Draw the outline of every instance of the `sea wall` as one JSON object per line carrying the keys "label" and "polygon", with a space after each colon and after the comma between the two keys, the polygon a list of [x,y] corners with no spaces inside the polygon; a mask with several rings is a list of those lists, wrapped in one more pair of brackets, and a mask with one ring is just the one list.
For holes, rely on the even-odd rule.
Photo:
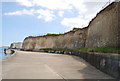
{"label": "sea wall", "polygon": [[22,49],[22,42],[13,42],[15,43],[11,43],[10,48],[13,49]]}
{"label": "sea wall", "polygon": [[120,47],[120,15],[120,2],[114,2],[99,12],[94,19],[91,20],[88,26],[88,27],[81,29],[74,29],[71,31],[61,35],[49,35],[43,36],[31,37],[27,37],[24,39],[22,49],[25,50],[38,50],[44,48],[70,48],[68,49],[81,48],[86,47],[86,48],[103,47]]}
{"label": "sea wall", "polygon": [[67,49],[74,48],[72,49],[76,48],[85,47],[85,42],[87,34],[87,32],[88,28],[83,28],[85,29],[73,29],[73,30],[62,35],[56,35],[58,36],[54,35],[44,36],[33,37],[29,37],[25,38],[24,42],[23,43],[23,50],[38,50],[44,48],[69,48]]}
{"label": "sea wall", "polygon": [[55,53],[60,54],[65,54],[79,56],[81,58],[82,58],[95,67],[105,73],[108,74],[116,79],[120,79],[120,54],[106,53],[100,53],[92,52],[88,52],[84,53],[86,52],[71,51],[56,51],[58,50],[55,51],[51,50],[53,51],[49,50],[44,51],[47,52],[54,54],[53,53],[57,54]]}

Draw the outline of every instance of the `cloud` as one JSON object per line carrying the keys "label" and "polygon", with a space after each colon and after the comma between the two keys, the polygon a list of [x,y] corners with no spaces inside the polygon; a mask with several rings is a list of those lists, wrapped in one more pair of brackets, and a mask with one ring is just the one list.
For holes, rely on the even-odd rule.
{"label": "cloud", "polygon": [[[53,21],[56,18],[62,17],[63,19],[64,20],[60,21],[62,25],[64,25],[71,28],[72,27],[80,27],[87,26],[89,21],[94,17],[95,17],[96,13],[98,13],[106,3],[107,2],[109,1],[107,0],[90,0],[92,1],[88,0],[17,0],[18,3],[24,6],[32,8],[36,7],[38,8],[42,8],[38,10],[26,10],[18,11],[7,13],[4,14],[7,15],[34,15],[36,14],[38,19],[42,19],[47,22]],[[73,15],[74,14],[78,14],[73,16],[75,17],[68,18],[66,17],[67,13],[68,15],[72,12]],[[57,14],[54,13],[57,11]],[[71,11],[71,12],[69,12],[66,11]]]}
{"label": "cloud", "polygon": [[29,7],[32,7],[33,5],[31,1],[29,0],[15,0],[18,2],[22,5]]}
{"label": "cloud", "polygon": [[64,11],[59,11],[58,14],[58,16],[63,17]]}
{"label": "cloud", "polygon": [[76,18],[64,18],[61,23],[63,25],[71,28],[76,27],[81,27],[82,28],[87,26],[89,21],[85,19],[83,19],[79,17],[74,17]]}
{"label": "cloud", "polygon": [[14,12],[4,13],[4,15],[34,15],[34,9],[28,10],[25,9],[17,11]]}
{"label": "cloud", "polygon": [[[60,9],[71,9],[75,8],[82,11],[86,11],[85,6],[83,3],[86,2],[90,3],[91,2],[95,3],[93,2],[97,3],[95,2],[99,3],[104,2],[108,2],[108,0],[90,0],[92,1],[88,0],[15,0],[18,2],[22,5],[26,6],[27,7],[35,6],[39,6],[49,9],[53,10]],[[115,0],[111,0],[111,2],[113,1]]]}
{"label": "cloud", "polygon": [[18,16],[25,15],[35,15],[36,14],[38,19],[42,19],[46,21],[47,22],[54,20],[54,18],[57,16],[55,16],[53,11],[41,9],[36,10],[32,9],[28,10],[25,9],[17,11],[14,12],[4,13],[4,15],[12,15],[10,16],[15,15],[20,15]]}
{"label": "cloud", "polygon": [[[71,9],[71,7],[70,4],[68,3],[69,0],[32,0],[33,5],[35,5],[35,6],[41,6],[41,7],[47,8],[47,9],[56,10],[56,9]],[[70,1],[72,1],[70,0]]]}
{"label": "cloud", "polygon": [[36,13],[39,13],[39,16],[36,18],[41,19],[42,19],[46,21],[47,22],[54,20],[55,16],[53,13],[53,11],[40,9],[41,10],[37,10]]}
{"label": "cloud", "polygon": [[17,2],[18,2],[22,5],[27,6],[25,7],[38,6],[53,10],[61,9],[62,10],[67,9],[71,9],[75,8],[81,10],[81,11],[85,11],[84,6],[82,3],[85,1],[82,0],[17,0]]}
{"label": "cloud", "polygon": [[[63,16],[63,12],[61,11],[66,10],[73,10],[71,11],[75,10],[78,11],[76,12],[80,14],[78,15],[83,15],[88,17],[94,17],[97,12],[100,11],[101,7],[102,9],[101,5],[104,6],[104,5],[108,0],[100,0],[102,1],[94,0],[91,1],[87,0],[17,0],[20,4],[25,6],[28,7],[34,6],[34,7],[36,6],[45,8],[49,10],[49,9],[53,11],[55,10],[59,10],[58,15],[62,17]],[[95,3],[96,4],[91,4],[91,3]],[[101,4],[102,2],[103,4]],[[88,18],[90,19],[92,18]]]}

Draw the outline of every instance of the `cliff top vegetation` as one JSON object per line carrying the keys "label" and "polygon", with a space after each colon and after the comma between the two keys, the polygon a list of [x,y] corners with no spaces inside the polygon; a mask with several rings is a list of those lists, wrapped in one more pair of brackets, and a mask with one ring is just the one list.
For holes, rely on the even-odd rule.
{"label": "cliff top vegetation", "polygon": [[34,36],[28,36],[28,38],[31,37],[39,37],[52,36],[56,36],[63,35],[68,33],[73,32],[73,33],[79,30],[82,30],[87,28],[88,27],[82,28],[78,28],[74,27],[72,30],[64,33],[57,33],[59,34],[51,33],[47,33],[46,35]]}

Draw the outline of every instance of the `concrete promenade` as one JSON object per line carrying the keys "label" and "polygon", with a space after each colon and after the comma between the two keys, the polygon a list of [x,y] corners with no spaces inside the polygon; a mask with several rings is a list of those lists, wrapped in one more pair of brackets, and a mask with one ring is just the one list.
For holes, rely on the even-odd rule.
{"label": "concrete promenade", "polygon": [[54,54],[38,52],[30,52],[16,51],[16,54],[12,57],[2,62],[2,78],[5,79],[109,79],[113,78],[109,76],[98,70],[86,62],[82,59],[78,57],[74,56],[58,54]]}

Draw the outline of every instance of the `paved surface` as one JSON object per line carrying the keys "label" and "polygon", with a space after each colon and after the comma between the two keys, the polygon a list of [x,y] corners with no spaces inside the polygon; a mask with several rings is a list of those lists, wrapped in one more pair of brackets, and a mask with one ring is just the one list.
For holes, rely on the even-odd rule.
{"label": "paved surface", "polygon": [[111,77],[94,68],[94,67],[90,65],[82,59],[78,57],[74,56],[58,54],[43,53],[33,52],[29,52],[17,51],[15,55],[12,57],[2,62],[2,78],[5,79],[111,79]]}

